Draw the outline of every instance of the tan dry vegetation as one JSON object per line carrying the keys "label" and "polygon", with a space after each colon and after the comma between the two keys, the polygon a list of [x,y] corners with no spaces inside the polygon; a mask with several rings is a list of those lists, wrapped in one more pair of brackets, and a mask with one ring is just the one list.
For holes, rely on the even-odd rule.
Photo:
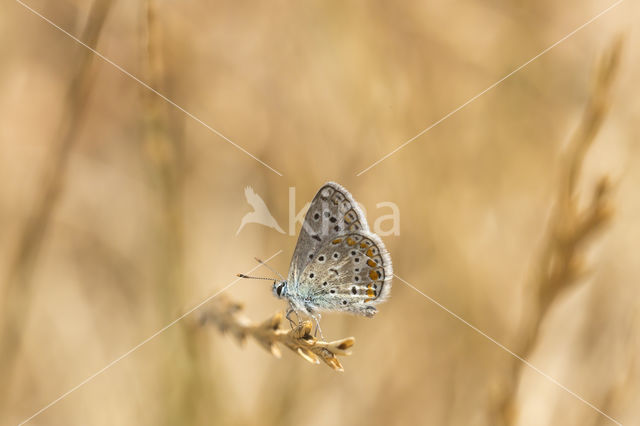
{"label": "tan dry vegetation", "polygon": [[191,326],[203,326],[211,322],[223,333],[229,332],[242,344],[246,343],[247,337],[251,337],[264,348],[277,358],[281,358],[282,354],[278,344],[284,345],[312,364],[319,364],[321,360],[336,371],[345,371],[336,355],[351,355],[349,348],[355,343],[355,339],[351,337],[329,342],[320,341],[312,330],[314,326],[311,321],[305,320],[296,326],[282,327],[284,313],[278,312],[261,323],[256,323],[243,316],[239,312],[242,308],[241,304],[231,301],[225,295],[220,295],[200,314],[198,323]]}
{"label": "tan dry vegetation", "polygon": [[[296,237],[250,223],[236,236],[241,217],[249,211],[242,192],[249,184],[261,195],[284,230],[289,231],[289,187],[295,187],[296,213],[327,179],[342,183],[366,207],[370,224],[389,211],[375,205],[390,200],[400,207],[400,235],[384,237],[398,275],[623,424],[640,424],[639,330],[640,152],[638,145],[640,37],[635,20],[640,6],[627,0],[362,176],[356,174],[610,5],[602,2],[444,2],[391,4],[386,2],[247,3],[230,1],[31,1],[26,3],[282,173],[281,178],[15,2],[7,2],[0,17],[0,272],[0,424],[18,424],[231,282],[236,274],[254,268],[253,256],[265,258],[284,250],[269,263],[285,274]],[[199,326],[202,315],[238,337],[251,335],[271,348],[275,341],[314,346],[306,330],[274,329],[282,306],[264,282],[239,282],[31,420],[28,424],[153,425],[380,424],[468,425],[615,424],[396,279],[390,299],[374,319],[324,314],[323,332],[339,356],[341,339],[356,337],[350,356],[339,360],[343,373],[311,365],[289,350],[276,360],[255,344],[237,345],[214,327]],[[621,32],[624,48],[616,48]]]}

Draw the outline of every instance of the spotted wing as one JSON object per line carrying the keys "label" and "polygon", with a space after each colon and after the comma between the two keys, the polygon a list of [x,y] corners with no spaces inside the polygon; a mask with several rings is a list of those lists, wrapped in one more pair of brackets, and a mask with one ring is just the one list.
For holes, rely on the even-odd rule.
{"label": "spotted wing", "polygon": [[328,242],[333,240],[336,236],[355,231],[368,231],[366,220],[361,210],[349,192],[337,183],[328,182],[318,191],[311,203],[304,220],[290,266],[288,283],[297,283],[297,277],[313,259],[319,249]]}
{"label": "spotted wing", "polygon": [[368,231],[359,231],[338,236],[321,247],[312,261],[306,267],[299,278],[298,295],[307,302],[311,310],[330,311],[344,311],[366,316],[374,316],[377,311],[374,305],[383,302],[390,294],[393,273],[391,259],[384,245],[378,236]]}

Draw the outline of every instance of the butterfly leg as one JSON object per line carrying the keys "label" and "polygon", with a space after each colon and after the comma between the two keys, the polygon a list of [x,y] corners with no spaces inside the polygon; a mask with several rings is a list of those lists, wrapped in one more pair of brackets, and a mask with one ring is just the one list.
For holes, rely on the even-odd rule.
{"label": "butterfly leg", "polygon": [[[299,318],[297,313],[290,303],[285,316],[285,317],[289,322],[291,328],[293,329],[295,325],[299,324]],[[296,313],[296,320],[298,320],[294,322],[290,317],[292,313]]]}
{"label": "butterfly leg", "polygon": [[293,309],[289,308],[286,313],[285,317],[289,322],[291,328],[294,328],[294,322],[290,317],[290,316],[294,311]]}
{"label": "butterfly leg", "polygon": [[319,322],[321,318],[321,316],[319,313],[314,315],[312,314],[311,316],[313,319],[316,325],[314,333],[314,337],[317,337],[318,333],[320,334],[320,339],[323,340],[324,340],[323,334],[321,330],[321,328]]}

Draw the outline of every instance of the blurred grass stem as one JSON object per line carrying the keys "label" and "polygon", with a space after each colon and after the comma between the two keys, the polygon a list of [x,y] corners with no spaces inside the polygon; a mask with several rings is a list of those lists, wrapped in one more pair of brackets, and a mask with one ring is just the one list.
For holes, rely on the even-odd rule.
{"label": "blurred grass stem", "polygon": [[[16,356],[21,350],[22,332],[28,319],[31,305],[33,278],[42,248],[61,197],[64,192],[66,172],[70,156],[78,141],[78,134],[86,116],[87,106],[94,80],[94,73],[92,68],[93,56],[92,52],[80,46],[76,46],[75,58],[76,71],[64,99],[64,112],[55,143],[45,165],[34,204],[21,230],[13,258],[9,266],[4,288],[2,333],[0,343],[0,375],[5,383],[0,392],[0,405],[7,402],[7,389],[12,378]],[[82,40],[92,47],[96,46],[112,4],[112,0],[97,0],[92,4],[82,36]]]}
{"label": "blurred grass stem", "polygon": [[[554,209],[551,216],[542,254],[524,300],[532,302],[525,309],[525,316],[518,332],[517,353],[525,359],[529,359],[539,339],[541,326],[551,305],[567,290],[576,285],[586,273],[581,254],[585,249],[590,236],[601,230],[611,220],[612,210],[609,201],[611,186],[607,177],[601,177],[596,184],[586,207],[579,209],[578,196],[578,186],[585,157],[603,123],[610,105],[612,85],[619,67],[622,41],[619,37],[605,52],[597,67],[593,89],[584,111],[582,118],[568,145],[558,193]],[[498,399],[498,415],[503,425],[512,425],[517,423],[516,393],[524,364],[519,362],[512,363],[509,378]]]}

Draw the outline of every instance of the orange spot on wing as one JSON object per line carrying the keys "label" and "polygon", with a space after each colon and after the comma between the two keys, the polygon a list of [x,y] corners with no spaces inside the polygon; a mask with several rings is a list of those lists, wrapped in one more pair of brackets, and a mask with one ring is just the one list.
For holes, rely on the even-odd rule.
{"label": "orange spot on wing", "polygon": [[336,239],[332,241],[333,244],[337,244],[341,242],[343,240],[341,239]]}
{"label": "orange spot on wing", "polygon": [[370,248],[369,248],[366,253],[366,254],[368,257],[372,257],[373,255],[373,250]]}
{"label": "orange spot on wing", "polygon": [[378,275],[376,271],[370,271],[369,276],[372,280],[374,280],[378,279]]}
{"label": "orange spot on wing", "polygon": [[356,244],[356,241],[354,240],[350,237],[348,237],[347,240],[347,244],[351,246]]}
{"label": "orange spot on wing", "polygon": [[377,265],[378,264],[374,261],[370,259],[367,262],[367,264],[371,267],[376,267]]}
{"label": "orange spot on wing", "polygon": [[364,242],[363,241],[360,245],[361,248],[366,248],[367,246],[368,245]]}
{"label": "orange spot on wing", "polygon": [[375,295],[375,291],[372,289],[368,289],[366,295],[369,297],[374,297]]}

